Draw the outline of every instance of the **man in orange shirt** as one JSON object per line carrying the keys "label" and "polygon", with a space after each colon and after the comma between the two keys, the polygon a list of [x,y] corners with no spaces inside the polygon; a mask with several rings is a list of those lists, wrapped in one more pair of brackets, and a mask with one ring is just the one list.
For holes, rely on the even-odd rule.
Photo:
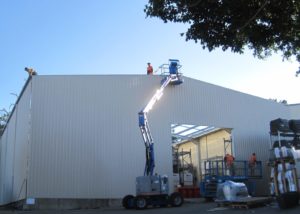
{"label": "man in orange shirt", "polygon": [[249,162],[250,174],[253,175],[254,175],[255,168],[257,160],[256,159],[256,154],[254,153],[253,152],[249,160]]}
{"label": "man in orange shirt", "polygon": [[37,75],[37,73],[34,69],[26,67],[25,66],[25,71],[28,72],[29,76]]}
{"label": "man in orange shirt", "polygon": [[225,165],[226,163],[226,168],[229,169],[230,175],[233,176],[235,175],[234,165],[234,161],[235,159],[233,155],[227,153],[225,157],[224,156]]}
{"label": "man in orange shirt", "polygon": [[147,71],[147,75],[149,75],[153,74],[153,68],[149,62],[146,64],[148,64]]}

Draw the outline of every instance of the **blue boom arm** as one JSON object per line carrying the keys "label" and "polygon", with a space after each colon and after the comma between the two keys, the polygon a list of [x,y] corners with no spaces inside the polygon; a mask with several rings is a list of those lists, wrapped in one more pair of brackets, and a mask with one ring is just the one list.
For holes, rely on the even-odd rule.
{"label": "blue boom arm", "polygon": [[147,118],[148,111],[149,112],[157,101],[162,97],[164,89],[171,83],[176,85],[182,83],[181,76],[178,72],[178,68],[180,67],[179,62],[178,60],[169,60],[169,73],[163,80],[160,89],[156,91],[156,92],[148,103],[145,108],[138,113],[139,121],[139,125],[142,135],[143,140],[146,148],[146,161],[145,166],[144,175],[153,175],[154,170],[155,166],[154,151],[154,145]]}

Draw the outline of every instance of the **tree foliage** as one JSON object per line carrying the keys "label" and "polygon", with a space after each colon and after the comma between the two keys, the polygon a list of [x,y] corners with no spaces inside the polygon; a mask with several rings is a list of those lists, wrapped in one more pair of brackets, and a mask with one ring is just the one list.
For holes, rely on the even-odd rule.
{"label": "tree foliage", "polygon": [[287,105],[288,104],[287,100],[279,100],[270,98],[269,100],[279,103],[281,103]]}
{"label": "tree foliage", "polygon": [[3,131],[5,127],[10,114],[7,110],[3,109],[1,110],[0,111],[0,136],[1,136]]}
{"label": "tree foliage", "polygon": [[165,22],[171,22],[184,23],[189,26],[186,32],[182,34],[186,36],[186,40],[193,40],[200,43],[204,49],[207,48],[211,51],[219,47],[224,51],[228,49],[236,53],[243,53],[246,46],[253,51],[254,56],[261,58],[269,56],[274,52],[281,52],[284,59],[289,59],[294,56],[300,64],[300,0],[149,0],[144,10],[148,17],[157,17],[161,19]]}

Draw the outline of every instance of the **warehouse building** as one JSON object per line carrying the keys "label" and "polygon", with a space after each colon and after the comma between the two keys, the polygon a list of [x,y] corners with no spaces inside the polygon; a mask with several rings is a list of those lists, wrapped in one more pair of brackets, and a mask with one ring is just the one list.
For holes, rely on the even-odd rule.
{"label": "warehouse building", "polygon": [[297,104],[291,104],[288,106],[290,110],[290,114],[291,118],[300,118],[300,105],[299,103]]}
{"label": "warehouse building", "polygon": [[[18,201],[23,201],[29,204],[38,204],[47,201],[48,204],[60,204],[64,201],[70,203],[86,203],[92,206],[96,206],[95,201],[119,199],[128,194],[135,194],[135,177],[143,174],[145,159],[145,150],[138,125],[138,113],[147,103],[151,97],[160,86],[162,77],[158,75],[99,75],[57,76],[37,75],[28,79],[22,91],[1,137],[0,190],[0,204],[3,205]],[[155,143],[156,173],[163,174],[173,177],[172,150],[172,130],[175,124],[188,124],[202,126],[217,127],[223,130],[229,130],[232,137],[232,152],[237,159],[247,159],[254,150],[261,161],[267,161],[269,153],[269,121],[278,118],[291,118],[291,109],[285,105],[190,78],[184,76],[184,83],[177,86],[167,86],[163,96],[150,112],[148,118]],[[257,185],[261,187],[261,194],[265,194],[269,191],[266,185],[268,178],[268,173],[265,167],[264,172],[264,179]],[[215,155],[213,150],[207,157]]]}

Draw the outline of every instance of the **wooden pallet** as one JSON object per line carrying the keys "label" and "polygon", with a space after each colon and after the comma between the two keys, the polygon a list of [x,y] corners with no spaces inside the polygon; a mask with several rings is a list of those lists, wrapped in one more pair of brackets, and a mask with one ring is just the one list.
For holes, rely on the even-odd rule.
{"label": "wooden pallet", "polygon": [[266,197],[251,197],[247,198],[243,198],[238,200],[232,201],[216,201],[218,206],[228,206],[232,208],[246,209],[255,208],[253,207],[263,206],[271,202],[272,200],[272,198]]}

